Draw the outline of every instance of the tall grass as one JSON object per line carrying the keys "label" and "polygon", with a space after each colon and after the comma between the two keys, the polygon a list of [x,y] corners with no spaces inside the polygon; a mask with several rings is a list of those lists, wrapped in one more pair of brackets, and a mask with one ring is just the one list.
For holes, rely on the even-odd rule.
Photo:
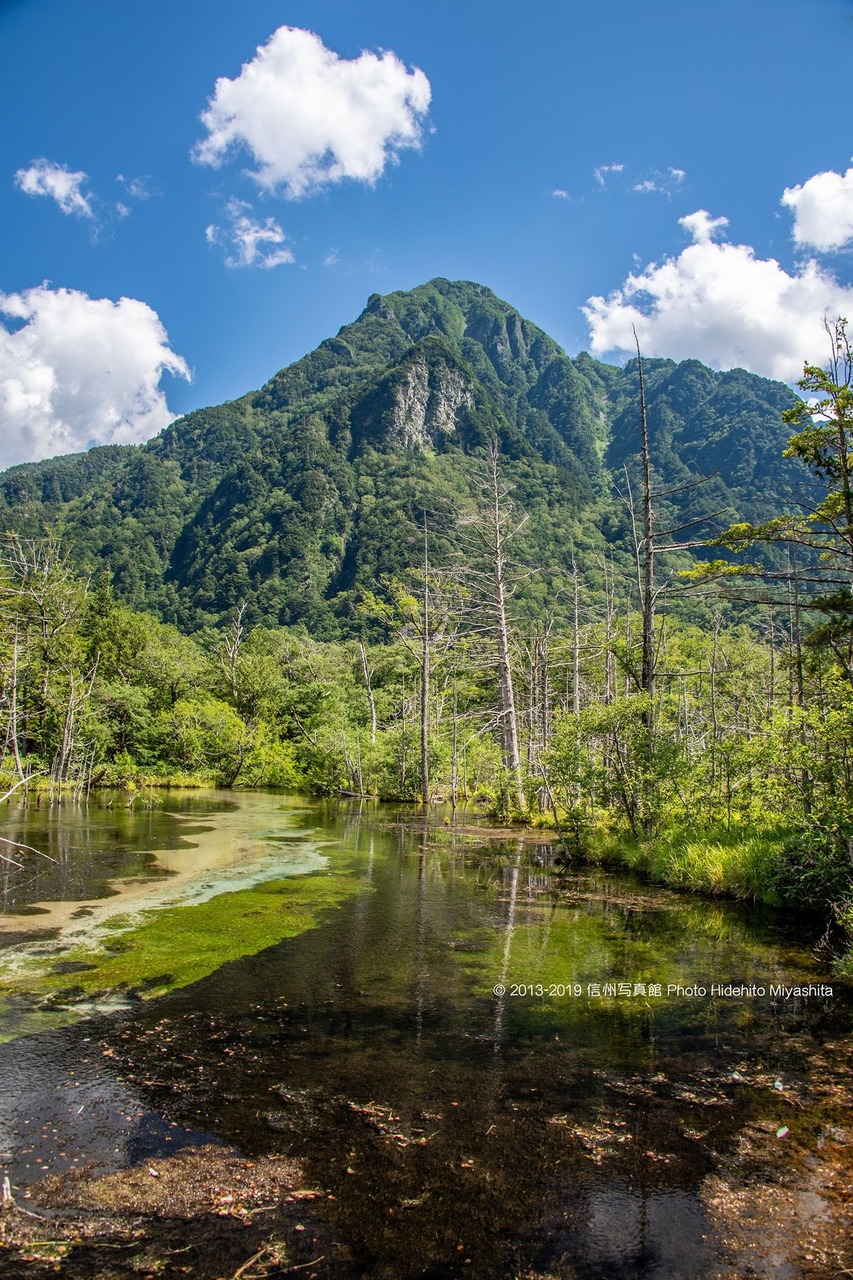
{"label": "tall grass", "polygon": [[679,889],[781,905],[783,900],[776,888],[775,872],[787,833],[779,829],[711,828],[702,833],[694,829],[669,832],[643,843],[598,826],[585,833],[583,856],[594,862],[621,866],[647,876],[656,883]]}
{"label": "tall grass", "polygon": [[654,841],[649,847],[648,870],[650,878],[673,887],[780,905],[782,900],[773,886],[773,873],[781,846],[779,834],[726,832],[708,836],[671,837]]}

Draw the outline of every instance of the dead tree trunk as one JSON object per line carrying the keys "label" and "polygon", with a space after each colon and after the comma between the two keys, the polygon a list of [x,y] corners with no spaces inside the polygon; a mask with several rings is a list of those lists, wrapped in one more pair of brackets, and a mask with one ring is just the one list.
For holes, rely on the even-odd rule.
{"label": "dead tree trunk", "polygon": [[371,744],[375,744],[377,729],[377,716],[375,700],[373,692],[371,672],[368,663],[366,649],[363,641],[359,641],[362,670],[370,712],[371,734]]}
{"label": "dead tree trunk", "polygon": [[421,796],[423,805],[429,805],[431,790],[429,751],[430,727],[429,723],[430,703],[430,646],[431,642],[430,627],[429,554],[426,514],[424,512],[423,523],[424,551],[424,573],[421,634]]}
{"label": "dead tree trunk", "polygon": [[640,398],[641,438],[643,538],[641,544],[641,601],[642,635],[641,688],[648,695],[650,703],[649,726],[651,730],[655,689],[655,549],[649,438],[643,362],[636,333]]}
{"label": "dead tree trunk", "polygon": [[510,651],[509,630],[507,616],[506,544],[508,537],[502,503],[505,496],[500,480],[497,440],[492,439],[488,455],[488,479],[490,506],[490,528],[492,561],[493,602],[497,637],[499,710],[505,765],[512,781],[513,798],[519,811],[523,811],[526,806],[519,749],[518,730]]}

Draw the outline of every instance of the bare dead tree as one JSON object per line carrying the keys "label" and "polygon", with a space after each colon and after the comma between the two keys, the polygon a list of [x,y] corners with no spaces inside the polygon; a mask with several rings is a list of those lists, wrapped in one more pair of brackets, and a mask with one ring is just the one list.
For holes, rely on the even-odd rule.
{"label": "bare dead tree", "polygon": [[421,644],[421,685],[420,748],[421,796],[423,805],[428,805],[431,797],[430,763],[429,756],[430,734],[431,623],[430,614],[430,573],[428,532],[426,510],[423,514],[423,578]]}
{"label": "bare dead tree", "polygon": [[239,655],[246,637],[243,619],[247,607],[246,602],[241,602],[236,609],[228,632],[224,635],[222,643],[222,650],[219,655],[221,664],[229,683],[231,697],[236,708],[238,704],[238,681],[237,676]]}
{"label": "bare dead tree", "polygon": [[642,627],[641,687],[653,704],[655,692],[655,556],[654,521],[648,424],[643,363],[636,331],[633,331],[637,350],[640,397],[643,538],[641,543],[640,592]]}
{"label": "bare dead tree", "polygon": [[364,642],[360,640],[359,645],[361,661],[361,665],[369,707],[371,728],[371,744],[375,744],[377,729],[377,715],[375,699],[372,684],[372,673],[368,664],[366,648]]}
{"label": "bare dead tree", "polygon": [[475,584],[475,590],[482,596],[491,618],[490,630],[494,637],[497,661],[498,691],[498,720],[504,766],[509,776],[514,804],[519,813],[526,809],[510,646],[510,634],[507,603],[512,590],[511,569],[508,551],[510,543],[527,521],[527,516],[515,522],[509,487],[501,480],[498,442],[494,437],[488,446],[480,488],[482,495],[480,515],[464,522],[463,544],[469,555],[465,571]]}

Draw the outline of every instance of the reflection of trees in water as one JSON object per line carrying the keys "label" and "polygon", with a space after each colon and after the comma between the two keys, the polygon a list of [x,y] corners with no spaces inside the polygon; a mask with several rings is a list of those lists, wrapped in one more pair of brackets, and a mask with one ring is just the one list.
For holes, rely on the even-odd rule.
{"label": "reflection of trees in water", "polygon": [[0,907],[10,915],[41,901],[74,901],[111,896],[110,881],[131,876],[155,877],[162,874],[150,849],[163,846],[163,815],[158,811],[140,809],[133,813],[122,808],[112,811],[104,806],[71,801],[52,805],[38,797],[36,801],[20,804],[5,813],[6,820],[0,835],[27,847],[29,851],[12,852],[18,867],[0,859]]}
{"label": "reflection of trees in water", "polygon": [[429,977],[427,963],[427,916],[426,883],[427,853],[430,829],[428,816],[423,816],[419,838],[418,851],[418,868],[415,922],[415,971],[414,994],[415,1018],[415,1039],[420,1050],[422,1040],[424,1023],[424,1013]]}
{"label": "reflection of trees in water", "polygon": [[577,1215],[570,1245],[575,1258],[580,1254],[584,1265],[593,1274],[617,1276],[626,1280],[652,1275],[666,1276],[673,1280],[688,1280],[708,1273],[714,1256],[708,1242],[709,1226],[697,1196],[683,1189],[651,1190],[614,1181],[589,1190],[585,1197],[584,1210]]}
{"label": "reflection of trees in water", "polygon": [[505,1038],[506,1001],[510,998],[506,990],[509,973],[512,939],[514,934],[521,852],[519,852],[513,865],[510,869],[506,917],[503,927],[504,941],[501,966],[497,981],[504,991],[495,995],[494,1031],[494,1043],[495,1053],[499,1055]]}

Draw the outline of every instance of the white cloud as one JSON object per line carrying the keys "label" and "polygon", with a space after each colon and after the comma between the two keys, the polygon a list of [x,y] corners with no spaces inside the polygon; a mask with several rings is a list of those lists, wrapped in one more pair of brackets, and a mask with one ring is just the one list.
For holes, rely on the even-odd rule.
{"label": "white cloud", "polygon": [[82,193],[81,188],[89,176],[83,171],[70,171],[66,166],[41,158],[32,162],[28,168],[19,169],[15,174],[15,185],[24,193],[33,196],[47,196],[53,199],[63,213],[93,219],[95,215],[90,196]]}
{"label": "white cloud", "polygon": [[231,251],[226,255],[225,265],[232,268],[245,267],[258,267],[266,269],[295,261],[293,253],[286,245],[287,237],[275,219],[271,216],[260,222],[250,216],[251,206],[246,202],[234,199],[227,202],[226,209],[229,225],[224,228],[212,224],[206,228],[206,238],[210,245],[230,246]]}
{"label": "white cloud", "polygon": [[730,221],[724,215],[713,219],[706,210],[699,210],[679,219],[679,224],[690,236],[694,243],[707,244],[723,234]]}
{"label": "white cloud", "polygon": [[853,168],[849,168],[844,175],[831,171],[818,173],[801,185],[785,189],[780,203],[792,209],[794,214],[793,236],[796,243],[809,246],[820,251],[829,251],[840,248],[853,240]]}
{"label": "white cloud", "polygon": [[53,289],[44,284],[21,293],[0,295],[0,313],[12,319],[10,328],[0,324],[0,419],[5,423],[0,455],[0,467],[86,448],[93,444],[138,442],[153,436],[173,418],[158,384],[164,372],[191,379],[185,360],[169,348],[166,331],[155,311],[141,301],[124,297],[115,302],[67,289]]}
{"label": "white cloud", "polygon": [[123,185],[129,196],[139,201],[146,201],[154,196],[160,194],[152,185],[150,175],[143,175],[133,178],[128,178],[121,173],[116,176],[116,181]]}
{"label": "white cloud", "polygon": [[[145,202],[155,197],[161,196],[162,192],[152,185],[152,181],[149,175],[143,175],[130,179],[120,172],[116,177],[116,182],[122,186],[127,196],[131,201],[140,202]],[[129,217],[133,211],[133,206],[124,200],[116,201],[111,210],[120,222]]]}
{"label": "white cloud", "polygon": [[656,193],[669,195],[680,186],[686,177],[686,171],[678,168],[669,167],[665,172],[654,171],[650,176],[634,183],[632,190],[636,193]]}
{"label": "white cloud", "polygon": [[609,174],[617,174],[623,172],[625,166],[621,163],[613,163],[597,167],[594,171],[594,177],[596,182],[602,187],[606,185],[606,181]]}
{"label": "white cloud", "polygon": [[432,95],[428,79],[418,68],[410,72],[392,52],[366,52],[349,61],[326,48],[315,33],[287,26],[277,29],[235,79],[219,78],[201,120],[209,134],[194,147],[193,159],[218,168],[233,151],[246,147],[258,166],[251,176],[265,190],[281,189],[290,198],[310,195],[326,185],[348,179],[374,183],[401,149],[421,145],[420,117],[425,115]]}
{"label": "white cloud", "polygon": [[552,197],[570,201],[572,197],[570,193],[564,189],[557,188],[552,191]]}
{"label": "white cloud", "polygon": [[633,325],[644,353],[681,359],[695,357],[717,368],[742,367],[763,375],[792,382],[802,375],[804,360],[820,361],[827,343],[822,318],[853,313],[853,289],[846,288],[816,262],[810,260],[789,274],[773,259],[758,259],[750,246],[715,242],[728,221],[700,210],[679,220],[693,242],[678,255],[631,275],[610,297],[592,296],[583,310],[590,328],[592,352],[634,351]]}

